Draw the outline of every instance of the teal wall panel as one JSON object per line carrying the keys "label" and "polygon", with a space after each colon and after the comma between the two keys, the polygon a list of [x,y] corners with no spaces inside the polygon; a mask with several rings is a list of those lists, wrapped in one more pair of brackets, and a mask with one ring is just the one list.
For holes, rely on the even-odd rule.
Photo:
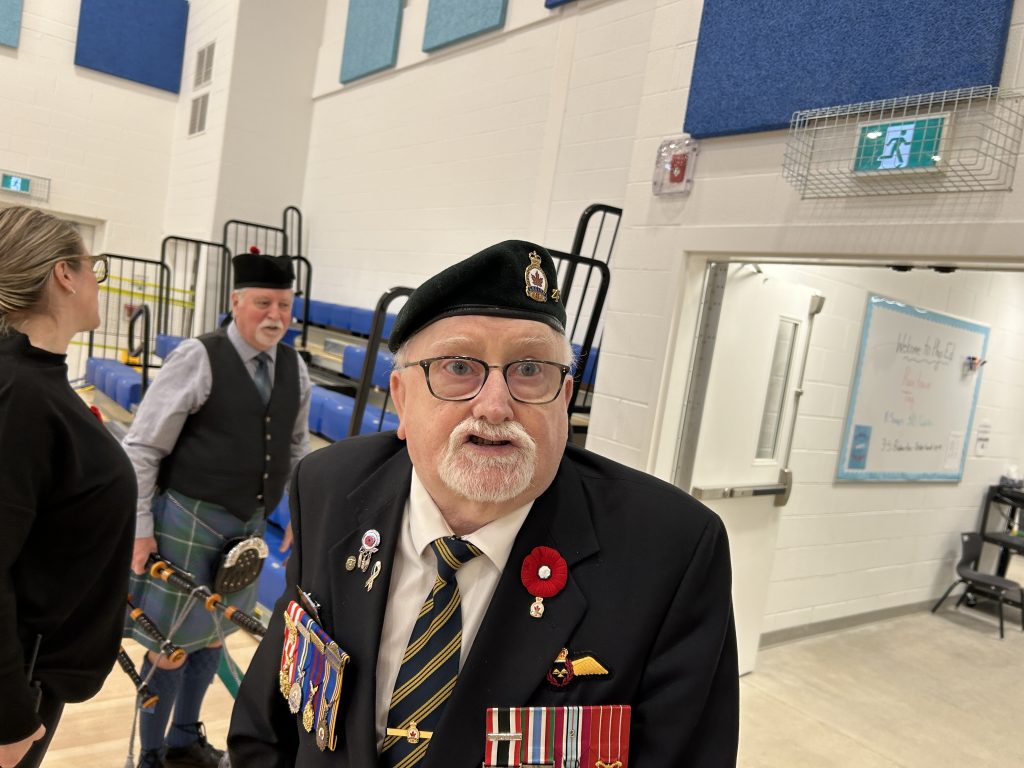
{"label": "teal wall panel", "polygon": [[394,66],[396,61],[402,20],[403,0],[350,0],[348,12],[340,78],[343,84]]}
{"label": "teal wall panel", "polygon": [[507,0],[430,0],[424,36],[423,50],[428,52],[504,26]]}
{"label": "teal wall panel", "polygon": [[23,3],[23,0],[0,0],[0,45],[17,48],[19,43]]}

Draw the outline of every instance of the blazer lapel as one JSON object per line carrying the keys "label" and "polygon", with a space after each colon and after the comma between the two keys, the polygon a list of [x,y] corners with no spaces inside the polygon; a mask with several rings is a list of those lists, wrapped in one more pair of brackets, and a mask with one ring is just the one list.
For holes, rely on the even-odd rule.
{"label": "blazer lapel", "polygon": [[[394,559],[411,478],[411,463],[404,449],[392,458],[348,496],[348,514],[337,514],[337,518],[351,526],[329,537],[338,542],[329,549],[326,568],[330,584],[329,613],[323,617],[329,628],[328,632],[352,658],[345,671],[342,697],[344,725],[341,733],[350,766],[375,765],[377,759],[375,726],[377,658]],[[382,540],[367,572],[346,569],[346,559],[358,555],[364,533],[371,529],[378,531]],[[377,562],[382,567],[370,590],[365,586]]]}
{"label": "blazer lapel", "polygon": [[[568,645],[567,641],[585,613],[588,602],[571,575],[573,565],[598,552],[598,545],[578,474],[565,458],[553,484],[535,503],[519,533],[474,643],[423,763],[424,768],[467,768],[478,765],[483,748],[484,722],[486,707],[527,706],[531,695],[541,685],[559,650]],[[533,599],[519,580],[522,560],[538,545],[555,548],[566,560],[570,574],[563,592],[544,601],[545,611],[541,619],[533,619],[528,612]]]}

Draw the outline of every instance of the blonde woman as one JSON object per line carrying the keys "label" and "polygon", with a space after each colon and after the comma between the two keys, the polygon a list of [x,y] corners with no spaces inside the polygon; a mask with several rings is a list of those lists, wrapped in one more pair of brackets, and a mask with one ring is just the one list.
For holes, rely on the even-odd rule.
{"label": "blonde woman", "polygon": [[0,768],[39,766],[65,703],[86,700],[98,691],[114,663],[122,627],[134,531],[136,485],[131,466],[121,448],[69,386],[65,356],[73,335],[99,326],[98,286],[106,276],[106,260],[89,255],[80,237],[66,222],[32,208],[12,207],[0,211]]}

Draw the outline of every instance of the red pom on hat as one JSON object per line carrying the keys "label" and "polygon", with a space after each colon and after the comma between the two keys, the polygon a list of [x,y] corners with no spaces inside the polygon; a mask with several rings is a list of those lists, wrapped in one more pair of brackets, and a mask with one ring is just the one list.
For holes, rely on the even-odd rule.
{"label": "red pom on hat", "polygon": [[253,245],[249,247],[249,252],[253,254],[257,254],[261,253],[261,252],[258,246]]}

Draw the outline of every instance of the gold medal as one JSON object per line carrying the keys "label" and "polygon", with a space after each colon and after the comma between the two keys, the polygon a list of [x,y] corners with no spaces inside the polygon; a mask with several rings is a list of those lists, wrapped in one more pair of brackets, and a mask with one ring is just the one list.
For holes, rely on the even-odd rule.
{"label": "gold medal", "polygon": [[345,566],[346,571],[351,571],[355,569],[357,562],[357,558],[354,556],[350,556],[346,559]]}
{"label": "gold medal", "polygon": [[308,732],[312,731],[314,721],[313,700],[319,686],[311,686],[310,694],[302,714],[302,722],[304,729]]}

